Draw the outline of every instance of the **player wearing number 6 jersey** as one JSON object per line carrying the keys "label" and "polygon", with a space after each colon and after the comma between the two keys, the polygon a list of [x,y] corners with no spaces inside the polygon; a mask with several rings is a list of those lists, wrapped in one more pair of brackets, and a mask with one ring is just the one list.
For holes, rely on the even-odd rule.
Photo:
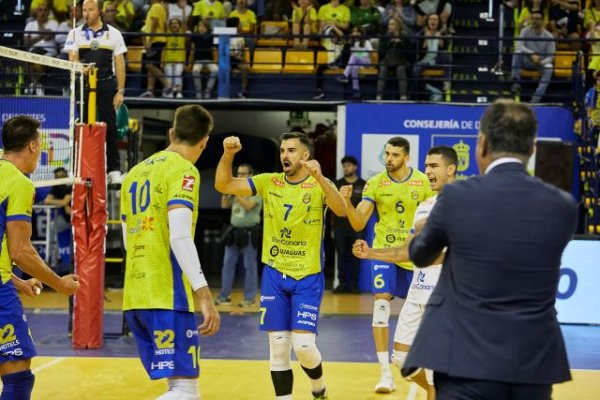
{"label": "player wearing number 6 jersey", "polygon": [[[168,378],[169,390],[157,399],[164,400],[196,400],[200,398],[198,390],[199,333],[206,336],[214,335],[219,329],[220,320],[204,276],[193,239],[197,217],[200,176],[194,165],[204,150],[213,126],[212,116],[199,105],[186,105],[177,109],[173,126],[169,131],[170,146],[165,150],[157,153],[132,168],[121,187],[121,210],[125,243],[127,251],[123,308],[125,316],[135,338],[142,362],[151,379]],[[194,294],[205,319],[200,326],[196,325],[194,313]]]}
{"label": "player wearing number 6 jersey", "polygon": [[241,196],[260,195],[264,201],[264,219],[262,260],[265,264],[262,277],[260,329],[268,332],[270,345],[270,369],[277,400],[291,400],[293,378],[289,354],[293,348],[300,364],[311,380],[311,390],[315,399],[327,399],[323,376],[321,355],[315,344],[320,306],[324,290],[322,242],[325,210],[327,205],[339,216],[345,216],[344,201],[333,183],[322,175],[319,163],[315,160],[310,160],[311,144],[307,136],[300,133],[286,133],[281,136],[280,157],[284,172],[261,174],[246,179],[232,177],[232,165],[234,154],[242,150],[238,137],[229,137],[224,140],[224,153],[217,168],[215,188],[222,193]]}
{"label": "player wearing number 6 jersey", "polygon": [[[363,192],[363,199],[355,209],[350,201],[350,187],[343,187],[339,190],[345,198],[348,216],[351,225],[357,231],[363,230],[375,209],[377,209],[378,220],[375,225],[375,237],[373,243],[373,248],[383,248],[402,245],[408,236],[412,225],[414,213],[419,203],[433,195],[429,181],[423,173],[408,166],[410,150],[410,143],[403,137],[394,137],[389,139],[385,147],[386,171],[379,173],[368,180]],[[381,377],[375,388],[376,393],[389,393],[395,390],[395,385],[389,362],[389,330],[390,302],[394,295],[405,299],[412,276],[412,263],[400,263],[401,268],[396,268],[393,263],[374,261],[371,266],[374,300],[373,323],[373,334],[377,355],[381,368]]]}
{"label": "player wearing number 6 jersey", "polygon": [[[409,349],[412,344],[419,326],[427,303],[439,279],[443,255],[430,266],[419,269],[418,273],[414,275],[403,307],[400,314],[394,338],[394,344],[392,362],[401,370]],[[446,146],[431,147],[428,152],[425,163],[425,173],[431,184],[432,190],[438,193],[442,191],[444,185],[451,183],[455,180],[458,161],[457,153],[453,148]],[[371,249],[364,240],[357,240],[353,247],[353,254],[357,257],[363,259],[374,259],[394,263],[401,263],[409,260],[407,243],[401,246],[376,249]],[[427,199],[419,205],[414,215],[414,221],[408,243],[412,237],[424,224],[435,204],[437,196]],[[433,400],[435,396],[435,389],[433,385],[433,371],[421,369],[410,378],[427,391],[428,400]]]}

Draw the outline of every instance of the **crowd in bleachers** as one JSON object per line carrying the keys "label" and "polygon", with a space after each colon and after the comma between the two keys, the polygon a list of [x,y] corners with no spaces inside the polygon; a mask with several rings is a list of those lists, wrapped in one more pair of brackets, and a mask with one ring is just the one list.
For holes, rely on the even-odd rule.
{"label": "crowd in bleachers", "polygon": [[[272,73],[315,74],[315,99],[326,97],[323,87],[323,76],[330,76],[351,87],[354,98],[361,98],[360,78],[371,75],[377,83],[376,98],[418,99],[418,93],[432,93],[431,99],[441,99],[440,93],[450,91],[452,57],[452,0],[321,0],[237,0],[230,1],[210,0],[172,0],[168,3],[162,0],[114,0],[102,2],[103,20],[124,33],[128,47],[128,72],[143,73],[145,86],[140,92],[143,97],[194,97],[183,90],[182,76],[188,72],[193,77],[196,98],[214,98],[219,64],[212,30],[217,27],[237,27],[239,35],[231,40],[230,67],[241,76],[240,97],[247,97],[251,73]],[[588,56],[588,70],[600,70],[600,42],[582,42],[583,38],[600,39],[600,0],[511,0],[504,3],[514,8],[515,38],[511,69],[512,91],[520,91],[521,76],[537,77],[540,81],[531,101],[541,101],[553,75],[557,75],[557,61],[567,65],[575,58],[574,53],[582,49]],[[78,25],[83,23],[80,7],[70,11],[67,0],[34,0],[31,4],[30,17],[25,28],[24,44],[30,51],[51,56],[68,57],[61,50],[73,22],[73,12]],[[30,71],[28,93],[43,94],[38,71]]]}

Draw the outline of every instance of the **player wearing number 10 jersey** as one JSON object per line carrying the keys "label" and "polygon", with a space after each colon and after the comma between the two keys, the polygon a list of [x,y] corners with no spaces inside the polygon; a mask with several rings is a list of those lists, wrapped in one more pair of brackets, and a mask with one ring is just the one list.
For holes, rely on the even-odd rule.
{"label": "player wearing number 10 jersey", "polygon": [[[188,105],[176,109],[174,126],[169,130],[170,146],[164,151],[158,152],[131,169],[121,187],[121,210],[125,243],[127,251],[123,308],[125,316],[135,338],[142,362],[151,379],[169,378],[169,389],[160,399],[196,400],[200,398],[198,390],[199,332],[204,335],[212,335],[218,331],[220,321],[204,276],[193,240],[197,216],[200,176],[194,165],[205,148],[213,122],[211,115],[199,105]],[[197,327],[194,314],[194,293],[204,317],[203,324]]]}
{"label": "player wearing number 10 jersey", "polygon": [[[375,228],[374,248],[383,248],[402,245],[409,235],[413,220],[414,213],[419,203],[434,195],[425,174],[408,166],[410,150],[410,143],[403,137],[392,137],[385,146],[386,170],[374,176],[367,181],[363,193],[363,199],[355,209],[349,200],[348,188],[340,188],[346,199],[348,218],[353,228],[358,231],[364,229],[375,208],[378,218]],[[372,285],[374,297],[373,326],[373,335],[378,358],[381,368],[381,377],[375,388],[376,393],[389,393],[396,389],[389,362],[389,330],[390,302],[394,295],[405,299],[412,277],[412,263],[400,264],[403,268],[397,268],[394,264],[376,261],[371,264]]]}
{"label": "player wearing number 10 jersey", "polygon": [[231,169],[234,154],[241,150],[241,145],[237,136],[224,139],[224,153],[217,168],[215,187],[222,193],[245,196],[259,194],[264,200],[264,227],[262,257],[265,264],[262,277],[260,329],[268,332],[270,347],[270,367],[272,380],[278,400],[291,400],[293,378],[289,354],[293,348],[299,362],[311,381],[311,390],[315,399],[327,399],[321,363],[322,359],[315,342],[318,323],[319,311],[324,289],[322,244],[325,208],[329,207],[339,216],[345,215],[344,201],[333,183],[324,177],[317,160],[310,160],[311,144],[307,136],[299,133],[287,133],[281,136],[280,157],[284,173],[260,174],[247,179],[233,178]]}

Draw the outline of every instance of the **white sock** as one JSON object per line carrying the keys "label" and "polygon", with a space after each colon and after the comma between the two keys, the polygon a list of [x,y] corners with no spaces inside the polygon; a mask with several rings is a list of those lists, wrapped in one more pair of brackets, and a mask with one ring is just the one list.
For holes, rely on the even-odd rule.
{"label": "white sock", "polygon": [[322,378],[316,379],[310,379],[311,387],[311,391],[314,393],[318,393],[322,392],[325,388],[325,385],[323,376],[320,377]]}
{"label": "white sock", "polygon": [[389,352],[385,351],[383,352],[377,352],[377,356],[381,369],[381,373],[382,377],[385,376],[392,376],[392,372],[390,367],[389,356]]}
{"label": "white sock", "polygon": [[199,393],[198,386],[198,379],[168,379],[168,392],[157,398],[156,400],[199,400],[201,397]]}
{"label": "white sock", "polygon": [[281,396],[277,396],[276,399],[277,400],[293,400],[291,394],[287,395]]}

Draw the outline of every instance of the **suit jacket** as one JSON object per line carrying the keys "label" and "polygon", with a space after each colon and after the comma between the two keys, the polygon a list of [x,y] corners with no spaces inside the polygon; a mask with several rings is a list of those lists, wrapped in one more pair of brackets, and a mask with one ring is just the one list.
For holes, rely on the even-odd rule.
{"label": "suit jacket", "polygon": [[562,335],[554,307],[562,253],[575,231],[577,215],[576,204],[572,196],[529,175],[521,163],[511,162],[496,166],[488,174],[445,186],[423,230],[411,243],[409,249],[410,259],[419,267],[429,266],[443,247],[448,247],[439,282],[430,299],[419,329],[404,366],[403,374],[413,367],[424,367],[455,377],[529,384],[551,384],[571,379]]}

